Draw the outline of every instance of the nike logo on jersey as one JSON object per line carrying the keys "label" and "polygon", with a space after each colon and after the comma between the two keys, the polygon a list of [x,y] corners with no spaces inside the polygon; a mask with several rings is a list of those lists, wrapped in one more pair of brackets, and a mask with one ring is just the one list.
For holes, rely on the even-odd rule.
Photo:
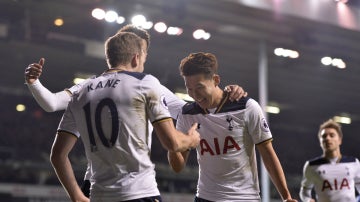
{"label": "nike logo on jersey", "polygon": [[93,90],[107,88],[115,88],[120,81],[119,79],[109,79],[105,81],[99,81],[96,85],[93,83],[92,83],[87,86],[87,90],[88,92]]}

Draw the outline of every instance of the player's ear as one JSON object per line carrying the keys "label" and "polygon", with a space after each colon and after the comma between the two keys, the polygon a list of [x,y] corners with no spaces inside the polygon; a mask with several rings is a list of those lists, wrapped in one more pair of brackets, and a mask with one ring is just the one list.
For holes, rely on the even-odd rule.
{"label": "player's ear", "polygon": [[140,55],[136,53],[137,54],[134,54],[132,59],[131,61],[131,65],[134,69],[135,68],[139,65],[140,61]]}
{"label": "player's ear", "polygon": [[213,80],[216,87],[217,86],[220,84],[220,76],[218,74],[214,74],[213,76]]}

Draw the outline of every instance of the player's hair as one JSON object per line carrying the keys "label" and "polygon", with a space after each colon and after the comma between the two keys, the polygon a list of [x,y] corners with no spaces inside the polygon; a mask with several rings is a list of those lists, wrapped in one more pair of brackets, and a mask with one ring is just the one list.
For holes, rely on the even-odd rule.
{"label": "player's hair", "polygon": [[320,137],[322,130],[327,128],[331,128],[336,130],[340,138],[342,139],[343,135],[341,127],[341,125],[332,119],[330,119],[326,121],[320,125],[318,134],[319,136]]}
{"label": "player's hair", "polygon": [[118,29],[118,33],[121,32],[130,32],[135,34],[146,41],[147,46],[147,50],[149,49],[150,45],[150,36],[148,32],[146,30],[136,26],[132,24],[128,24],[124,26],[119,30]]}
{"label": "player's hair", "polygon": [[213,75],[218,73],[217,72],[218,68],[218,64],[217,59],[215,55],[211,53],[197,52],[199,53],[192,53],[188,56],[182,59],[179,67],[181,76],[190,76],[199,74],[203,74],[207,79],[212,78]]}
{"label": "player's hair", "polygon": [[130,63],[135,53],[136,54],[142,54],[141,47],[142,43],[142,39],[136,35],[132,33],[128,32],[119,32],[113,36],[108,38],[105,43],[105,48],[106,60],[109,67],[109,68],[113,68],[118,66],[119,65],[123,64],[124,65]]}

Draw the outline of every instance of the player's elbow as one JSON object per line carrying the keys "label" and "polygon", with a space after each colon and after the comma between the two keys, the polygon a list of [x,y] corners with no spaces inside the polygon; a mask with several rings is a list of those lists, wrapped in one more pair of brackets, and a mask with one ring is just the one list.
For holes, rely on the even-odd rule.
{"label": "player's elbow", "polygon": [[66,157],[60,153],[55,150],[51,150],[50,157],[50,161],[53,167],[55,167],[55,168],[60,166],[60,165],[64,164],[65,160]]}
{"label": "player's elbow", "polygon": [[311,191],[308,190],[303,187],[302,186],[299,192],[299,196],[302,201],[307,202],[312,202],[313,200],[311,196]]}
{"label": "player's elbow", "polygon": [[41,103],[43,104],[40,103],[41,108],[47,112],[53,112],[57,111],[57,108],[55,104],[47,104]]}
{"label": "player's elbow", "polygon": [[50,157],[50,161],[51,163],[54,167],[58,165],[59,163],[60,165],[60,160],[59,155],[52,151],[51,150]]}
{"label": "player's elbow", "polygon": [[42,108],[47,112],[55,112],[57,110],[54,108]]}
{"label": "player's elbow", "polygon": [[176,173],[179,173],[183,170],[184,166],[173,166],[171,165],[172,170]]}

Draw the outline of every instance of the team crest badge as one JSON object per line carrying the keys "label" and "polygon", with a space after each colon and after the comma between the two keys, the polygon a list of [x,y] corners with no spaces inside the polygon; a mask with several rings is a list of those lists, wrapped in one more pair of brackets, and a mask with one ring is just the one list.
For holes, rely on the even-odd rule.
{"label": "team crest badge", "polygon": [[231,131],[232,131],[234,127],[233,126],[233,122],[232,124],[233,120],[232,117],[228,116],[226,119],[226,120],[228,123],[228,130]]}
{"label": "team crest badge", "polygon": [[161,103],[164,108],[168,109],[168,106],[164,95],[162,95],[160,99]]}
{"label": "team crest badge", "polygon": [[270,131],[269,128],[268,123],[267,123],[265,118],[262,118],[261,123],[261,129],[265,132],[269,132]]}

